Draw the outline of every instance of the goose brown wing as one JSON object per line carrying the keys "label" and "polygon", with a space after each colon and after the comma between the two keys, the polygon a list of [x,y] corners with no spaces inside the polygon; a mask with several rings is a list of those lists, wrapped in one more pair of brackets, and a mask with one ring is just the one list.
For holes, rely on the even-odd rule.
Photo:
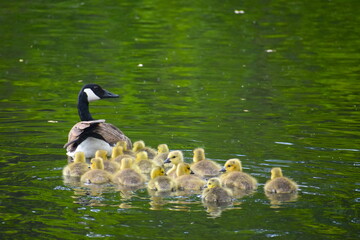
{"label": "goose brown wing", "polygon": [[113,125],[105,122],[105,120],[94,120],[92,121],[85,121],[79,122],[73,126],[68,135],[68,142],[63,146],[69,151],[74,151],[80,143],[88,137],[95,137],[103,140],[107,142],[112,145],[116,144],[119,140],[124,140],[127,142],[128,146],[132,146],[131,140],[124,135],[122,131]]}
{"label": "goose brown wing", "polygon": [[95,128],[94,128],[93,132],[102,136],[105,141],[112,145],[114,145],[119,141],[126,141],[129,148],[132,148],[132,144],[130,140],[122,131],[112,124],[103,122],[104,123],[99,123],[97,127]]}

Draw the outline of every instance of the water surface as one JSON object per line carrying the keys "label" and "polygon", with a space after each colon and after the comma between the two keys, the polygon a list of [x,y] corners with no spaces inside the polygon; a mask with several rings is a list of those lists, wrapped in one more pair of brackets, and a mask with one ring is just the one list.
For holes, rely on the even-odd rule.
{"label": "water surface", "polygon": [[[160,1],[84,1],[40,2],[11,1],[1,3],[0,47],[1,119],[0,133],[1,190],[0,231],[3,239],[75,239],[98,238],[185,239],[227,238],[232,239],[359,239],[359,142],[359,32],[358,1],[254,1],[223,1],[219,2],[197,1],[166,2]],[[183,150],[187,161],[191,161],[193,148],[204,147],[208,157],[222,164],[229,158],[241,158],[245,170],[259,180],[259,189],[253,194],[236,200],[232,206],[213,210],[203,206],[198,195],[161,198],[152,198],[144,188],[129,195],[118,191],[112,185],[102,188],[82,187],[64,182],[60,172],[66,163],[65,151],[62,147],[67,140],[68,131],[78,120],[76,105],[77,94],[82,85],[91,82],[97,83],[109,90],[120,95],[120,99],[105,100],[92,103],[90,110],[95,118],[103,118],[119,127],[134,141],[141,139],[151,146],[166,143],[173,149]],[[269,177],[269,169],[276,166],[282,167],[284,174],[297,182],[301,188],[296,202],[273,203],[264,194],[263,185]]]}

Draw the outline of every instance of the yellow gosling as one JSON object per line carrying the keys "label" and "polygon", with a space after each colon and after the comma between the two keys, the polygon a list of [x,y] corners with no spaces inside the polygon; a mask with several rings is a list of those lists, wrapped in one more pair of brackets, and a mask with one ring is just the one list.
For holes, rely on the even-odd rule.
{"label": "yellow gosling", "polygon": [[235,189],[240,190],[253,190],[257,188],[257,180],[253,177],[246,173],[242,172],[242,168],[241,161],[238,159],[231,159],[226,162],[224,166],[220,171],[225,173],[219,176],[223,186],[230,188],[233,190]]}
{"label": "yellow gosling", "polygon": [[168,170],[166,174],[170,177],[172,178],[176,178],[177,176],[176,171],[177,173],[177,168],[178,164],[183,162],[183,154],[181,151],[177,150],[175,151],[173,151],[169,152],[167,159],[164,161],[164,165],[165,164],[171,163],[173,165],[171,169]]}
{"label": "yellow gosling", "polygon": [[123,147],[123,154],[134,156],[135,156],[135,155],[131,148],[130,149],[126,141],[121,140],[120,142],[119,140],[115,146],[118,147],[120,146]]}
{"label": "yellow gosling", "polygon": [[157,166],[153,168],[151,172],[151,179],[148,184],[148,188],[151,190],[160,192],[164,192],[175,191],[176,189],[176,185],[175,181],[171,178],[167,176],[165,176],[165,172],[164,168],[160,166]]}
{"label": "yellow gosling", "polygon": [[103,159],[104,169],[105,170],[112,174],[113,174],[120,170],[120,164],[114,161],[112,157],[109,161],[107,158],[107,151],[103,150],[97,150],[95,154],[95,157]]}
{"label": "yellow gosling", "polygon": [[157,154],[156,150],[152,149],[154,148],[147,147],[145,146],[145,142],[141,140],[137,141],[133,144],[133,151],[135,154],[142,151],[146,151],[148,155],[149,160],[150,159],[153,159],[156,155]]}
{"label": "yellow gosling", "polygon": [[204,178],[217,176],[220,174],[221,166],[215,162],[211,160],[205,158],[205,152],[203,148],[195,148],[193,152],[193,162],[191,165],[191,170],[197,175]]}
{"label": "yellow gosling", "polygon": [[112,158],[114,162],[116,162],[121,165],[121,162],[123,158],[135,158],[135,155],[131,152],[133,154],[125,154],[124,149],[122,146],[115,146],[113,149],[112,154]]}
{"label": "yellow gosling", "polygon": [[136,156],[135,162],[141,171],[141,173],[146,174],[150,174],[151,171],[154,165],[152,161],[148,159],[148,155],[146,151],[141,151],[137,153]]}
{"label": "yellow gosling", "polygon": [[273,167],[271,171],[271,180],[267,181],[264,187],[265,192],[272,193],[293,193],[297,192],[298,188],[297,184],[293,181],[288,178],[283,176],[281,168],[277,167]]}
{"label": "yellow gosling", "polygon": [[114,174],[113,177],[113,183],[128,187],[139,187],[145,184],[146,179],[141,173],[137,166],[134,166],[134,159],[130,158],[124,158],[122,161],[121,166],[121,170]]}
{"label": "yellow gosling", "polygon": [[102,158],[94,158],[92,159],[91,160],[91,170],[86,172],[86,173],[81,176],[81,182],[83,182],[95,184],[100,184],[107,183],[111,181],[111,174],[108,172],[104,170],[104,166]]}
{"label": "yellow gosling", "polygon": [[70,163],[66,166],[64,167],[63,171],[63,175],[65,176],[76,177],[80,177],[86,172],[90,170],[89,167],[89,166],[86,162],[86,160],[84,152],[76,152],[74,158],[74,162]]}
{"label": "yellow gosling", "polygon": [[205,186],[206,182],[202,179],[197,176],[193,175],[189,164],[184,162],[182,162],[178,164],[176,172],[177,176],[175,180],[176,181],[177,189],[187,191],[189,190],[194,191],[200,190]]}
{"label": "yellow gosling", "polygon": [[221,186],[220,179],[218,178],[210,178],[207,183],[207,188],[204,189],[202,193],[202,200],[205,202],[219,203],[230,202],[232,201],[232,193],[230,189]]}
{"label": "yellow gosling", "polygon": [[154,164],[158,166],[162,166],[164,165],[164,161],[166,160],[169,153],[169,149],[167,144],[159,144],[157,148],[157,154],[154,158],[153,160]]}

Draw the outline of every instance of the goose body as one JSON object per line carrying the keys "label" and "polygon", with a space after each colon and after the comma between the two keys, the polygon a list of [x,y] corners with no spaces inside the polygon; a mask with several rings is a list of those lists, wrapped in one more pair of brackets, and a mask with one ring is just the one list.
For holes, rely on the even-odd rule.
{"label": "goose body", "polygon": [[182,162],[177,165],[177,170],[176,172],[177,176],[175,180],[176,181],[177,189],[181,190],[182,191],[196,191],[200,190],[205,186],[206,182],[198,176],[194,175],[190,168],[190,164],[183,162]]}
{"label": "goose body", "polygon": [[152,169],[151,174],[151,179],[148,184],[148,188],[151,190],[160,192],[164,192],[175,191],[176,189],[176,185],[175,181],[171,178],[167,176],[165,176],[165,170],[160,166],[156,166]]}
{"label": "goose body", "polygon": [[288,178],[283,176],[281,168],[277,167],[276,168],[272,168],[271,173],[271,180],[267,181],[264,187],[265,192],[272,193],[296,193],[298,189],[298,187],[296,183]]}
{"label": "goose body", "polygon": [[224,187],[221,186],[220,179],[218,178],[210,178],[207,183],[207,187],[203,190],[202,195],[202,200],[205,202],[217,203],[230,202],[232,201],[232,192],[228,189]]}
{"label": "goose body", "polygon": [[223,168],[219,171],[224,172],[220,177],[223,186],[230,188],[233,190],[255,190],[257,187],[257,180],[249,174],[242,172],[242,168],[241,161],[238,159],[229,159],[225,164]]}
{"label": "goose body", "polygon": [[108,172],[104,170],[104,166],[102,158],[95,158],[91,159],[91,170],[86,172],[86,173],[81,176],[81,182],[96,184],[100,184],[109,183],[111,180],[111,174]]}
{"label": "goose body", "polygon": [[166,164],[170,163],[173,165],[172,168],[167,171],[166,175],[172,178],[176,178],[177,176],[177,168],[178,164],[183,162],[183,154],[181,151],[177,150],[175,151],[170,151],[168,155],[166,160],[165,158],[164,164]]}
{"label": "goose body", "polygon": [[191,170],[197,175],[204,178],[209,177],[215,177],[219,175],[220,174],[221,166],[215,162],[211,160],[205,158],[205,152],[203,148],[195,148],[193,152],[193,162],[191,165]]}
{"label": "goose body", "polygon": [[78,111],[81,122],[76,123],[72,128],[68,135],[68,141],[64,146],[67,151],[67,155],[72,158],[74,157],[75,153],[80,151],[84,152],[86,158],[91,158],[95,156],[95,152],[99,149],[105,150],[110,154],[113,148],[118,141],[123,140],[127,142],[128,146],[132,146],[131,140],[119,129],[113,125],[104,121],[106,120],[94,120],[89,111],[89,102],[107,98],[117,98],[119,96],[101,88],[98,84],[87,84],[80,90],[78,98]]}
{"label": "goose body", "polygon": [[[160,166],[161,166],[165,165],[164,162],[166,160],[169,153],[169,149],[167,144],[159,144],[157,148],[157,153],[153,160],[155,165]],[[169,165],[169,164],[165,164],[167,165]]]}
{"label": "goose body", "polygon": [[124,158],[121,163],[121,167],[120,171],[119,171],[113,175],[113,183],[128,187],[140,187],[144,185],[146,180],[146,176],[142,175],[139,169],[135,164],[133,159],[129,158]]}
{"label": "goose body", "polygon": [[74,162],[70,163],[66,166],[65,166],[63,170],[63,174],[64,176],[75,177],[80,177],[86,172],[90,170],[89,167],[90,166],[86,163],[85,154],[82,152],[77,152],[75,155],[75,157]]}

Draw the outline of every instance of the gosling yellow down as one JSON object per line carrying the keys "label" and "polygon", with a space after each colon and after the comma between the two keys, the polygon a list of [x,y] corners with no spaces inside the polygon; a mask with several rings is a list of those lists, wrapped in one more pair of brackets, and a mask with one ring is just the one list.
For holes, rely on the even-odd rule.
{"label": "gosling yellow down", "polygon": [[177,150],[175,151],[173,151],[169,152],[167,159],[164,161],[164,165],[165,164],[171,163],[173,165],[171,169],[168,170],[166,174],[170,177],[172,178],[176,178],[177,176],[177,168],[178,164],[183,162],[183,154],[181,151]]}
{"label": "gosling yellow down", "polygon": [[148,188],[151,190],[160,192],[164,192],[175,191],[176,189],[176,185],[175,181],[171,178],[167,176],[165,176],[165,172],[164,168],[160,166],[157,166],[153,168],[151,172],[151,179],[148,184]]}
{"label": "gosling yellow down", "polygon": [[116,162],[121,165],[121,162],[123,158],[135,158],[135,154],[131,151],[125,151],[123,146],[122,146],[118,145],[120,146],[115,146],[112,151],[112,155],[111,157],[114,162]]}
{"label": "gosling yellow down", "polygon": [[253,177],[246,173],[242,172],[242,168],[241,161],[238,159],[230,159],[225,163],[224,167],[219,171],[224,172],[220,177],[223,186],[230,188],[233,190],[235,189],[240,190],[253,190],[257,188],[257,180]]}
{"label": "gosling yellow down", "polygon": [[139,168],[141,172],[141,173],[146,174],[150,174],[151,171],[154,165],[152,161],[150,159],[149,161],[148,155],[146,151],[141,151],[137,153],[136,156],[135,162]]}
{"label": "gosling yellow down", "polygon": [[111,174],[108,172],[104,170],[104,166],[102,158],[95,158],[91,159],[91,170],[86,172],[86,173],[81,176],[81,182],[96,184],[102,184],[107,183],[111,181]]}
{"label": "gosling yellow down", "polygon": [[86,162],[86,160],[84,152],[76,152],[74,158],[74,162],[70,163],[66,166],[65,166],[63,170],[63,174],[64,176],[75,177],[80,177],[86,172],[90,170],[89,167],[89,166]]}
{"label": "gosling yellow down", "polygon": [[167,144],[159,144],[157,148],[157,154],[153,160],[154,164],[158,166],[162,166],[164,165],[164,161],[166,160],[169,153],[169,149]]}
{"label": "gosling yellow down", "polygon": [[156,150],[150,147],[145,146],[145,142],[141,140],[137,141],[133,144],[133,151],[135,154],[139,152],[143,151],[147,152],[148,156],[149,159],[153,159],[156,155],[157,154]]}
{"label": "gosling yellow down", "polygon": [[218,203],[231,202],[232,200],[232,193],[230,189],[221,186],[221,183],[219,178],[210,178],[207,183],[207,187],[203,190],[202,195],[202,200],[205,202]]}
{"label": "gosling yellow down", "polygon": [[271,169],[271,180],[267,181],[264,187],[264,191],[271,193],[293,193],[297,192],[298,188],[297,184],[293,181],[288,178],[283,176],[281,168],[277,167]]}
{"label": "gosling yellow down", "polygon": [[146,179],[141,173],[137,166],[135,165],[134,160],[135,159],[129,158],[125,158],[122,161],[120,171],[119,171],[113,175],[113,181],[115,184],[119,184],[128,187],[139,187],[145,184]]}
{"label": "gosling yellow down", "polygon": [[215,162],[211,160],[205,158],[205,152],[203,148],[195,148],[193,152],[193,162],[191,165],[191,170],[197,175],[204,178],[217,176],[220,174],[221,166]]}
{"label": "gosling yellow down", "polygon": [[202,190],[206,183],[204,180],[199,177],[195,175],[191,174],[192,172],[188,163],[182,162],[178,164],[177,169],[177,173],[176,171],[177,176],[175,180],[176,181],[177,189],[187,191],[189,190],[192,191]]}
{"label": "gosling yellow down", "polygon": [[98,158],[102,158],[103,160],[104,166],[104,170],[108,171],[109,173],[113,174],[120,170],[120,164],[119,164],[113,160],[115,159],[111,158],[112,159],[108,160],[107,155],[107,151],[105,150],[97,150],[95,154],[95,157]]}

